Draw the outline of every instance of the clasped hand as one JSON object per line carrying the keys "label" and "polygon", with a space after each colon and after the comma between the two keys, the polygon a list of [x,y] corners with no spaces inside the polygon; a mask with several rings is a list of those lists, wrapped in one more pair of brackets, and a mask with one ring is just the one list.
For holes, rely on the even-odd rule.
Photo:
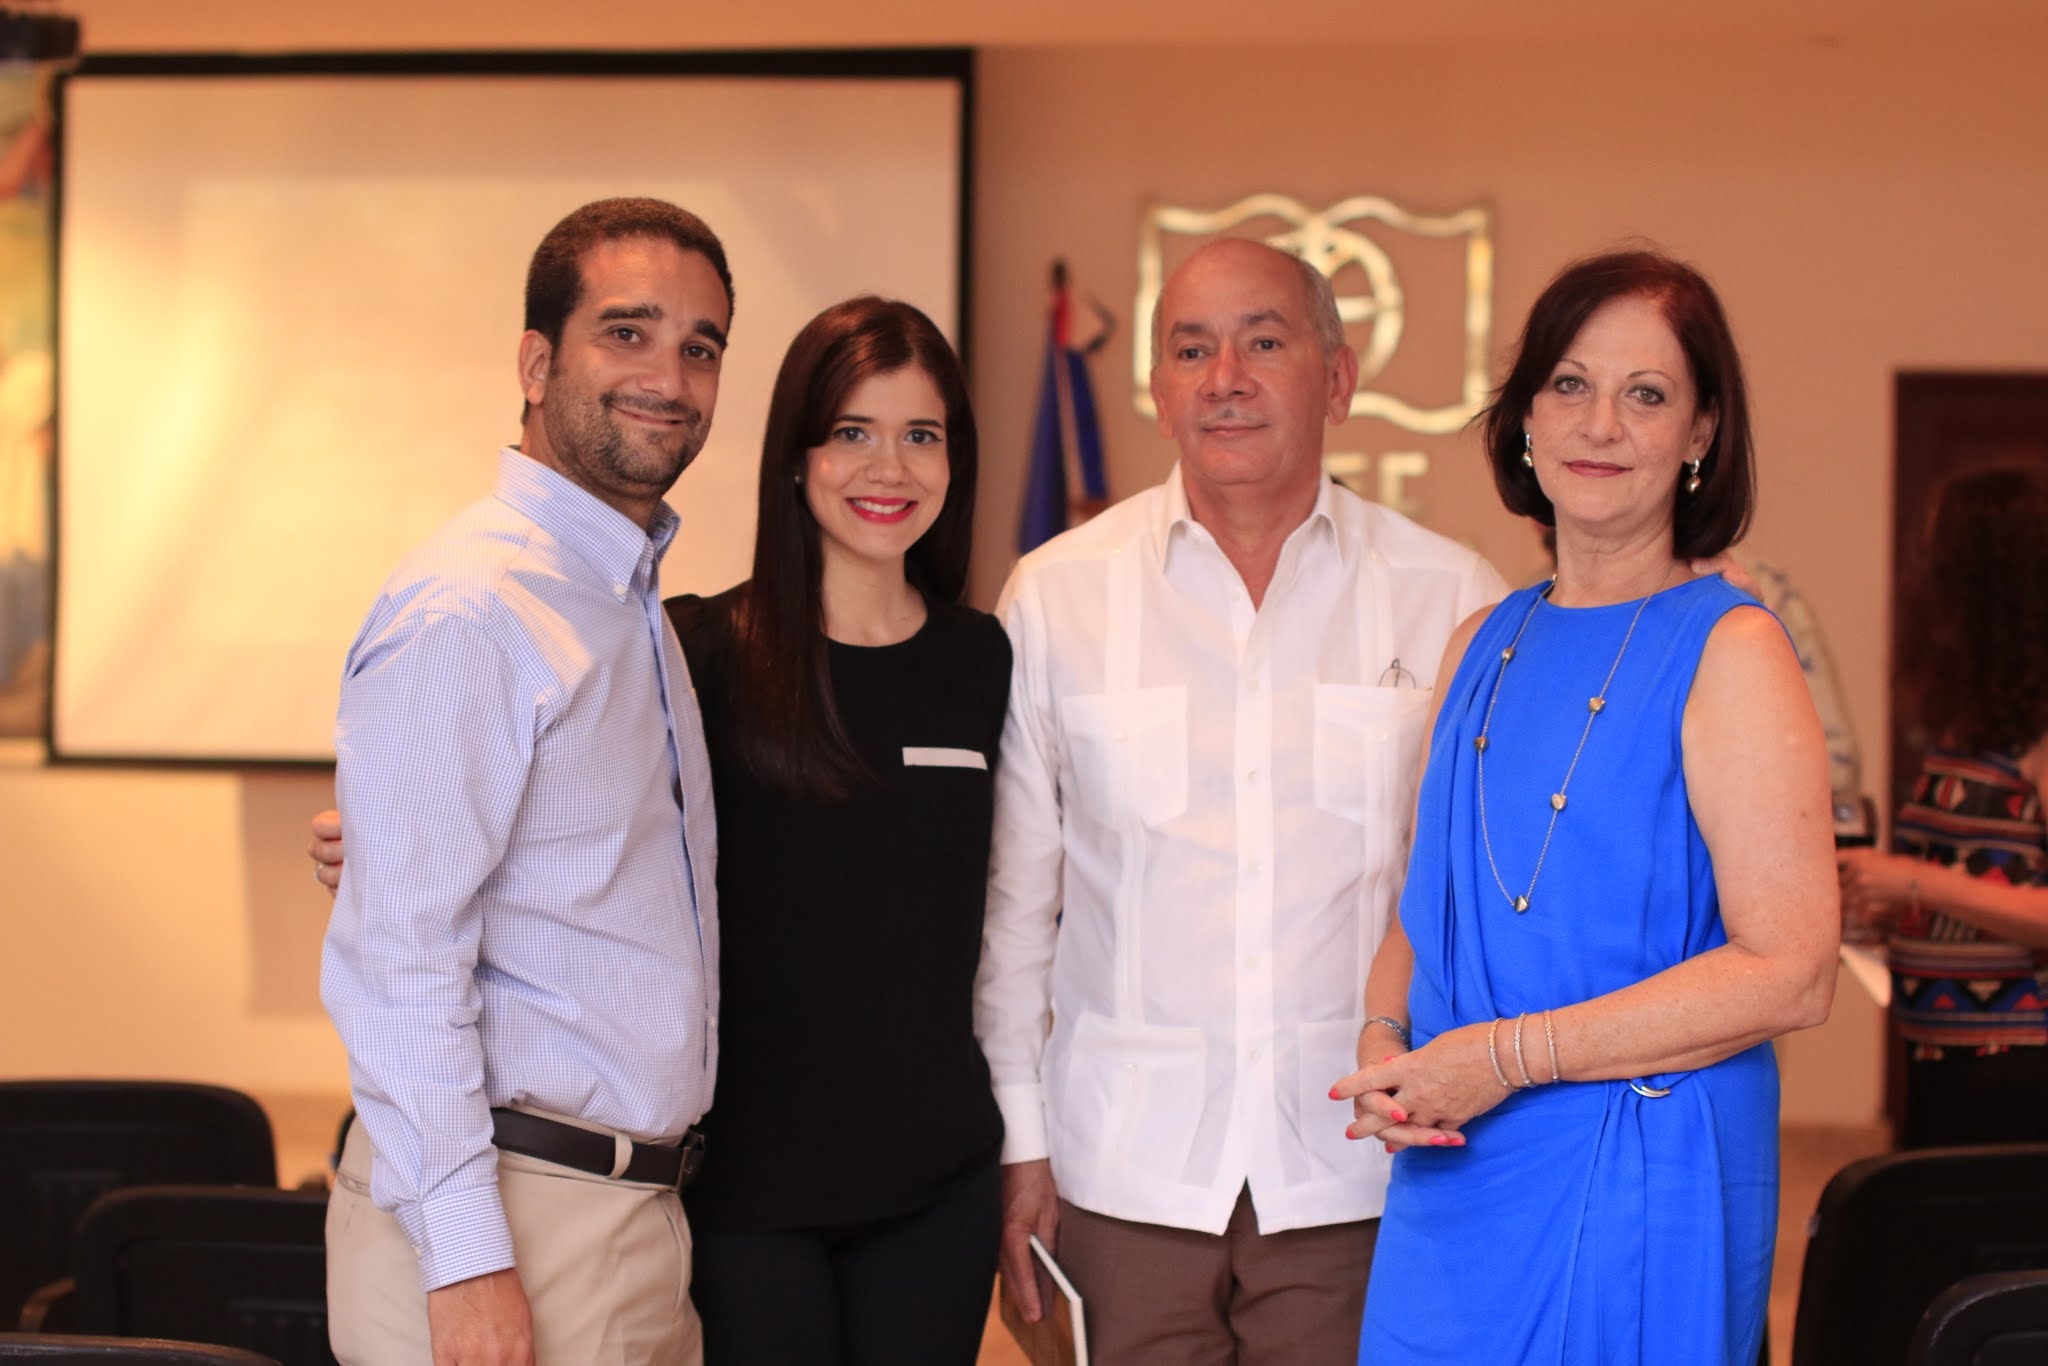
{"label": "clasped hand", "polygon": [[1499,1103],[1505,1095],[1486,1055],[1486,1025],[1469,1025],[1439,1035],[1419,1050],[1389,1053],[1336,1083],[1329,1094],[1334,1099],[1352,1099],[1355,1117],[1345,1132],[1352,1139],[1377,1139],[1390,1150],[1411,1146],[1461,1146],[1465,1141],[1460,1126]]}
{"label": "clasped hand", "polygon": [[1888,929],[1918,898],[1920,875],[1928,871],[1928,865],[1921,861],[1865,848],[1837,851],[1838,876],[1845,929],[1852,931]]}

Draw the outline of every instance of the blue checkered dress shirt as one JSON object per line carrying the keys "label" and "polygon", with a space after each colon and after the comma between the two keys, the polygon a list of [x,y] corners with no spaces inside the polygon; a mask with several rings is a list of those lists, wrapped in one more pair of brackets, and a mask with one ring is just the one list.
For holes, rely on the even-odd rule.
{"label": "blue checkered dress shirt", "polygon": [[501,455],[497,488],[408,555],[387,582],[347,656],[336,735],[338,796],[349,849],[322,960],[322,997],[349,1051],[355,1103],[375,1147],[372,1198],[396,1216],[418,1252],[426,1290],[515,1264],[498,1189],[488,1107],[523,1103],[651,1140],[679,1135],[708,1108],[717,1058],[715,827],[699,714],[682,655],[658,603],[657,566],[677,527],[664,505],[650,534],[564,477],[508,447]]}

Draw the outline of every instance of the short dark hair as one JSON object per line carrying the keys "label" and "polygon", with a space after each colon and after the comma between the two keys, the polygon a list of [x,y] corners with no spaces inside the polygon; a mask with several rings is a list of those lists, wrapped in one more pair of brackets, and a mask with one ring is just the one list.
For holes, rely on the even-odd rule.
{"label": "short dark hair", "polygon": [[735,691],[739,748],[759,779],[793,796],[827,801],[847,796],[867,773],[841,724],[833,699],[823,616],[821,532],[800,483],[812,449],[825,443],[850,391],[868,379],[913,367],[930,378],[943,401],[949,484],[938,518],[906,554],[905,577],[933,603],[958,603],[966,585],[977,475],[977,434],[964,374],[957,356],[935,324],[911,304],[864,295],[828,307],[802,329],[788,348],[773,389],[761,456],[753,570],[740,610]]}
{"label": "short dark hair", "polygon": [[531,259],[526,281],[524,329],[542,334],[554,348],[560,344],[563,327],[580,302],[583,284],[582,263],[587,251],[601,243],[630,238],[667,239],[684,252],[702,255],[712,266],[724,287],[730,316],[735,299],[731,275],[721,241],[700,218],[666,201],[643,197],[598,200],[578,208],[555,225],[542,240]]}
{"label": "short dark hair", "polygon": [[1531,309],[1506,379],[1477,419],[1496,486],[1507,510],[1554,527],[1555,512],[1532,471],[1523,464],[1525,422],[1534,398],[1591,315],[1611,300],[1637,295],[1657,303],[1687,359],[1700,410],[1716,414],[1714,436],[1700,463],[1698,492],[1679,494],[1673,511],[1674,554],[1685,559],[1713,557],[1737,542],[1748,527],[1756,501],[1751,419],[1739,355],[1720,301],[1708,281],[1693,267],[1654,250],[1629,250],[1593,256],[1568,265],[1544,290]]}
{"label": "short dark hair", "polygon": [[1928,743],[1974,753],[2025,751],[2048,734],[2048,616],[2041,610],[2048,589],[2048,473],[2023,467],[1995,467],[1951,478],[1938,493],[1904,618],[1906,644],[1895,651],[1909,702],[1909,715]]}

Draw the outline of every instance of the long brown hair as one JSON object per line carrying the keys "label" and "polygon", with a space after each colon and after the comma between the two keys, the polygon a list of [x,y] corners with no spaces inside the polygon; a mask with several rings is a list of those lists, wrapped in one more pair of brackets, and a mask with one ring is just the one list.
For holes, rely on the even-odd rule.
{"label": "long brown hair", "polygon": [[823,801],[845,798],[867,775],[834,705],[823,616],[821,533],[800,485],[810,449],[824,444],[850,390],[866,380],[914,366],[930,378],[943,400],[950,484],[937,519],[906,555],[905,576],[932,603],[958,603],[966,583],[977,466],[976,432],[962,368],[952,348],[928,317],[908,303],[865,295],[831,306],[807,324],[790,345],[773,388],[761,462],[753,571],[739,607],[735,707],[740,751],[759,780],[794,797]]}
{"label": "long brown hair", "polygon": [[1933,743],[1971,752],[2026,750],[2048,734],[2048,474],[2027,468],[1997,468],[1953,478],[1939,493],[1907,614],[1908,635],[1897,656],[1917,725]]}

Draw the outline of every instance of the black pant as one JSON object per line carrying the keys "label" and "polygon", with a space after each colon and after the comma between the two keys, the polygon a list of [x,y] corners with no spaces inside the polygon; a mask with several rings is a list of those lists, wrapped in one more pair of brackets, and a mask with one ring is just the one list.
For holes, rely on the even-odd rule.
{"label": "black pant", "polygon": [[1907,1059],[1905,1131],[1897,1144],[1903,1148],[2015,1142],[2048,1142],[2048,1047],[2023,1046],[1980,1057],[1965,1048],[1951,1048],[1939,1059]]}
{"label": "black pant", "polygon": [[702,1321],[706,1366],[974,1366],[991,1298],[1000,1226],[1000,1168],[993,1161],[974,1167],[948,1184],[932,1204],[903,1216],[843,1226],[761,1232],[695,1231],[692,1296]]}

